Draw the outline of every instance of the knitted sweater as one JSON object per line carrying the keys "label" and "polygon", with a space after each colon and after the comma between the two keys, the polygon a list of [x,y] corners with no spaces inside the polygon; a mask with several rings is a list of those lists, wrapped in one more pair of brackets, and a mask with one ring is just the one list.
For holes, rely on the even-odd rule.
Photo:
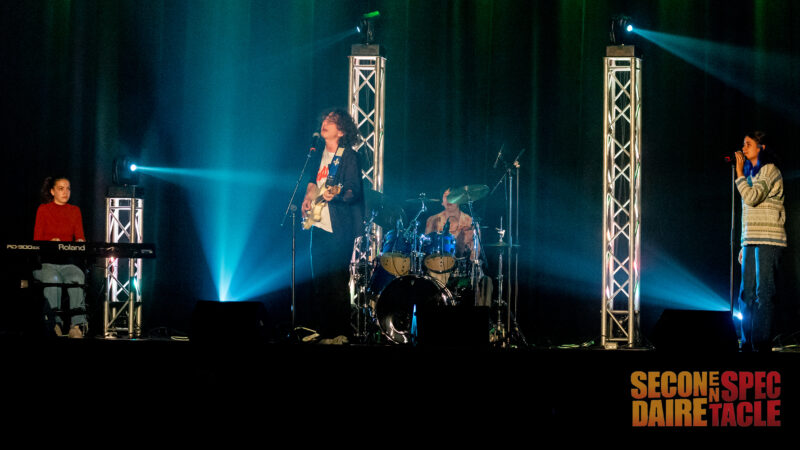
{"label": "knitted sweater", "polygon": [[49,203],[40,205],[37,211],[34,233],[34,240],[48,241],[57,238],[61,241],[68,241],[85,240],[80,209],[76,206],[70,204],[58,205],[52,201]]}
{"label": "knitted sweater", "polygon": [[755,176],[739,177],[735,182],[742,199],[742,224],[741,245],[767,245],[787,247],[787,239],[784,227],[786,216],[784,206],[784,196],[782,175],[774,164],[765,164]]}

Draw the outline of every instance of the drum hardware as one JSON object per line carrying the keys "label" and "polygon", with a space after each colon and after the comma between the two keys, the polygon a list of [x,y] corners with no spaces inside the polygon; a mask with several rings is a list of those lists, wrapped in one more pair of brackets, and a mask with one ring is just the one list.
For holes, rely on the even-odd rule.
{"label": "drum hardware", "polygon": [[[527,346],[527,342],[518,325],[516,318],[516,313],[512,311],[509,304],[504,298],[503,292],[504,284],[504,257],[506,250],[511,248],[517,249],[519,245],[505,242],[504,238],[507,230],[503,229],[503,218],[501,215],[500,220],[500,227],[495,229],[498,235],[498,242],[486,245],[487,248],[498,250],[498,296],[496,302],[496,310],[497,318],[490,333],[490,342],[498,345],[502,347],[510,347],[514,338],[520,346]],[[508,317],[508,321],[506,321],[504,316]],[[508,330],[512,330],[511,334]]]}
{"label": "drum hardware", "polygon": [[427,198],[423,192],[420,196],[420,197],[408,199],[405,200],[404,203],[411,203],[411,204],[419,202],[424,202],[425,204],[432,205],[436,205],[441,203],[441,199],[435,199]]}
{"label": "drum hardware", "polygon": [[373,306],[370,301],[369,287],[375,272],[372,252],[375,236],[372,231],[374,222],[379,213],[375,210],[370,210],[369,219],[364,224],[363,235],[355,237],[350,266],[350,280],[349,284],[351,299],[351,323],[354,329],[353,338],[361,343],[367,343],[375,334],[375,327],[373,319]]}
{"label": "drum hardware", "polygon": [[[364,342],[369,339],[376,343],[381,339],[378,333],[394,344],[413,344],[415,340],[415,318],[418,311],[428,305],[451,306],[459,302],[477,306],[480,297],[491,291],[491,279],[483,279],[482,262],[485,258],[480,241],[480,220],[474,216],[473,205],[474,197],[485,197],[485,190],[467,186],[459,188],[473,218],[472,226],[474,237],[471,251],[472,257],[456,258],[456,239],[449,231],[449,221],[443,231],[424,234],[419,233],[420,218],[431,202],[423,192],[415,201],[419,202],[419,211],[408,224],[400,214],[394,214],[392,223],[381,245],[371,247],[380,249],[380,256],[370,263],[369,246],[364,243],[376,237],[369,233],[372,223],[366,222],[364,235],[355,243],[351,271],[351,284],[354,294],[354,305],[359,313],[359,334]],[[374,193],[374,205],[381,205],[384,211],[389,210],[386,195]],[[371,209],[371,221],[375,222],[379,212]],[[489,305],[492,297],[488,294]]]}
{"label": "drum hardware", "polygon": [[477,201],[487,196],[489,192],[489,187],[485,185],[480,185],[476,184],[474,185],[468,185],[452,189],[447,197],[448,203],[457,204],[462,204]]}
{"label": "drum hardware", "polygon": [[[525,344],[525,339],[516,323],[516,312],[518,305],[519,288],[518,281],[518,253],[513,252],[518,249],[517,242],[519,238],[519,212],[520,158],[527,149],[522,149],[516,156],[510,164],[502,157],[502,151],[498,157],[498,161],[502,161],[504,166],[504,172],[491,191],[489,195],[493,194],[499,186],[504,185],[508,234],[508,246],[497,248],[507,252],[508,256],[507,276],[505,280],[508,289],[506,306],[507,312],[505,319],[505,328],[508,332],[505,338],[506,345],[511,345],[514,340],[521,344]],[[497,302],[502,303],[502,295]],[[504,284],[500,283],[501,289]]]}
{"label": "drum hardware", "polygon": [[498,286],[497,313],[498,315],[496,323],[492,330],[490,338],[490,342],[499,342],[504,346],[506,339],[505,325],[502,316],[503,308],[501,305],[505,304],[503,294],[504,280],[503,259],[504,253],[503,249],[507,247],[507,243],[503,241],[506,231],[503,227],[503,218],[501,215],[500,220],[500,227],[496,229],[498,236],[498,242],[487,246],[494,248],[502,249],[498,253]]}
{"label": "drum hardware", "polygon": [[385,229],[390,229],[394,227],[398,221],[405,223],[407,218],[405,212],[398,202],[392,198],[380,192],[370,189],[365,189],[365,202],[366,210],[373,212],[373,223]]}
{"label": "drum hardware", "polygon": [[[495,242],[497,243],[486,244],[487,249],[488,248],[507,248],[512,246],[509,243],[505,242]],[[519,244],[513,244],[513,248],[519,248]]]}
{"label": "drum hardware", "polygon": [[[473,241],[473,247],[471,250],[472,263],[470,273],[470,283],[474,294],[473,305],[478,305],[480,302],[480,281],[483,277],[482,266],[482,262],[485,258],[483,247],[481,243],[480,223],[481,219],[474,214],[473,202],[486,196],[489,190],[487,185],[468,185],[454,190],[457,194],[456,201],[461,201],[466,202],[472,219]],[[454,191],[451,192],[447,199],[450,203],[450,197]]]}
{"label": "drum hardware", "polygon": [[406,237],[411,240],[412,244],[411,253],[411,264],[410,273],[417,274],[423,274],[423,263],[424,253],[422,250],[423,239],[418,230],[420,224],[419,219],[422,214],[427,211],[427,197],[425,193],[420,193],[417,200],[420,202],[420,208],[415,217],[411,221],[405,231]]}

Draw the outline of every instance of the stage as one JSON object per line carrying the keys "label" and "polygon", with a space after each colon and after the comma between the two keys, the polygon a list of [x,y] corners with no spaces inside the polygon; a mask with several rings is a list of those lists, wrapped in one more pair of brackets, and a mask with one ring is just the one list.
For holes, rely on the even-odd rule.
{"label": "stage", "polygon": [[[662,431],[784,432],[795,429],[799,419],[800,352],[724,353],[701,347],[668,353],[651,350],[551,349],[501,349],[481,348],[291,344],[246,342],[204,345],[167,339],[122,340],[82,339],[31,340],[5,335],[0,342],[5,359],[4,390],[22,406],[35,409],[52,397],[73,395],[68,386],[75,386],[86,400],[87,411],[96,412],[123,407],[130,412],[179,411],[184,419],[252,407],[279,423],[291,424],[298,418],[336,416],[336,420],[396,423],[400,428],[417,426],[478,427],[482,430],[501,429],[507,425],[515,430],[598,429],[644,433]],[[756,418],[751,407],[744,407],[739,418],[733,406],[733,423],[720,411],[716,425],[707,404],[703,414],[685,411],[692,418],[693,426],[676,426],[677,415],[670,412],[679,399],[709,398],[698,386],[683,392],[683,383],[662,383],[663,398],[651,396],[659,391],[658,376],[669,373],[698,377],[716,373],[722,379],[720,403],[763,403]],[[757,381],[763,373],[778,373],[779,381],[766,388],[754,382],[741,398],[723,402],[732,372],[745,381],[744,373],[753,373]],[[632,383],[633,373],[645,373],[650,409],[657,402],[664,408],[663,415],[649,413],[635,426],[638,404],[632,396],[641,385]],[[766,426],[767,402],[773,402],[773,419],[772,426]],[[670,402],[666,386],[674,386]],[[713,374],[705,386],[714,387]]]}

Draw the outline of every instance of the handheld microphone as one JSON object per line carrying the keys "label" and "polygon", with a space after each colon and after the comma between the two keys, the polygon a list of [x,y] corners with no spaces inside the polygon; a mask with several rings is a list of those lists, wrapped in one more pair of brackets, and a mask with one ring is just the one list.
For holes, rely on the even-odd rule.
{"label": "handheld microphone", "polygon": [[724,162],[733,165],[737,164],[736,163],[736,156],[735,156],[738,151],[734,151],[733,153],[730,153],[722,157],[722,158]]}

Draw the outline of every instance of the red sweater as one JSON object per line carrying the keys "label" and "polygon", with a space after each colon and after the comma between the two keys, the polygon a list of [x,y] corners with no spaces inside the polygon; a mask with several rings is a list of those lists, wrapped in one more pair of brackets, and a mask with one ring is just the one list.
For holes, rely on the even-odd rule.
{"label": "red sweater", "polygon": [[80,209],[76,206],[68,204],[62,205],[58,205],[53,202],[40,205],[37,211],[33,240],[49,241],[56,238],[62,241],[68,241],[85,240]]}

